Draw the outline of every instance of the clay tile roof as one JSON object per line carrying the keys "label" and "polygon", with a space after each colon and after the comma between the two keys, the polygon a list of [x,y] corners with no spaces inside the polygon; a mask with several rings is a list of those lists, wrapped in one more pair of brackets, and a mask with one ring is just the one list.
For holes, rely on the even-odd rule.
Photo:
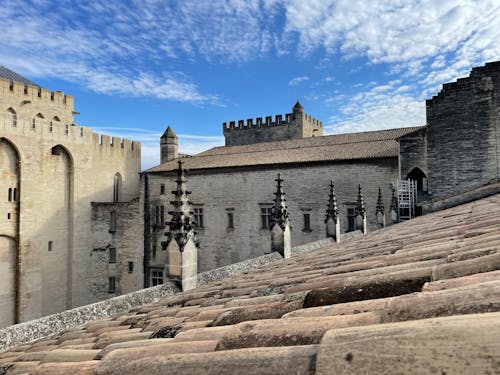
{"label": "clay tile roof", "polygon": [[39,85],[26,78],[15,72],[1,65],[0,66],[0,78],[3,78],[8,80],[26,84],[27,85],[31,85],[40,87]]}
{"label": "clay tile roof", "polygon": [[327,374],[348,373],[436,373],[498,373],[500,353],[500,237],[500,194],[480,200],[440,212],[433,213],[337,244],[333,243],[311,252],[262,265],[254,271],[214,281],[192,290],[171,295],[111,317],[91,322],[25,345],[20,345],[0,354],[1,373],[66,374],[195,374]]}
{"label": "clay tile roof", "polygon": [[[238,146],[223,146],[210,149],[185,160],[185,167],[190,170],[264,165],[275,164],[290,164],[320,162],[330,162],[350,160],[397,157],[399,152],[399,148],[397,138],[423,128],[424,127],[409,127],[368,132],[343,134],[275,142],[268,142]],[[146,172],[161,172],[173,170],[176,166],[176,161],[171,161],[152,168]]]}

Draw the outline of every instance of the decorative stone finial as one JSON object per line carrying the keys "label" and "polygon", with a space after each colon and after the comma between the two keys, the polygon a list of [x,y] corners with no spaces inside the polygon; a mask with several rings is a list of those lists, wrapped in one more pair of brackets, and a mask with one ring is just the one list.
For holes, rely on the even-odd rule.
{"label": "decorative stone finial", "polygon": [[395,195],[395,189],[392,185],[391,188],[392,194],[391,198],[390,213],[392,222],[395,223],[398,221],[398,201]]}
{"label": "decorative stone finial", "polygon": [[339,210],[337,206],[337,202],[333,180],[331,180],[329,185],[330,189],[325,221],[326,227],[326,236],[335,238],[336,242],[340,242],[340,233],[339,214]]}
{"label": "decorative stone finial", "polygon": [[339,210],[337,204],[337,200],[333,180],[331,180],[330,183],[330,188],[328,204],[326,212],[325,224],[329,219],[332,219],[334,223],[337,223],[339,215]]}
{"label": "decorative stone finial", "polygon": [[375,214],[377,219],[377,223],[381,228],[385,227],[385,209],[381,191],[381,189],[379,186],[378,191],[378,196],[377,200]]}
{"label": "decorative stone finial", "polygon": [[171,221],[166,223],[170,230],[164,234],[169,238],[164,245],[168,246],[169,242],[174,238],[181,248],[186,244],[190,237],[194,237],[195,236],[191,219],[191,207],[188,196],[192,193],[186,189],[186,181],[185,174],[186,170],[182,168],[182,160],[178,160],[178,168],[173,170],[173,171],[177,173],[176,184],[176,190],[173,190],[174,200],[170,202],[174,207],[174,210],[168,212],[172,217]]}
{"label": "decorative stone finial", "polygon": [[376,215],[379,213],[384,214],[385,212],[384,204],[381,192],[381,188],[379,186],[378,191],[378,196],[376,206]]}
{"label": "decorative stone finial", "polygon": [[276,180],[277,184],[277,189],[275,195],[274,202],[274,206],[272,207],[271,218],[271,229],[277,223],[283,231],[289,220],[289,214],[287,209],[285,195],[282,184],[283,180],[279,173]]}
{"label": "decorative stone finial", "polygon": [[182,290],[188,290],[197,287],[197,252],[199,245],[193,227],[191,219],[191,205],[188,199],[191,192],[186,189],[186,184],[185,171],[182,166],[182,160],[178,160],[178,168],[173,170],[177,173],[176,181],[176,190],[173,190],[174,200],[170,202],[174,209],[168,213],[172,216],[171,221],[166,223],[170,231],[165,233],[167,240],[161,244],[167,251],[168,264],[166,266],[167,273],[170,279],[177,282],[181,285]]}
{"label": "decorative stone finial", "polygon": [[356,210],[356,214],[359,215],[365,215],[366,211],[365,208],[364,201],[362,193],[361,185],[358,185],[358,193]]}
{"label": "decorative stone finial", "polygon": [[271,251],[277,251],[285,258],[291,258],[291,232],[289,218],[289,214],[286,205],[285,193],[284,193],[282,184],[283,180],[281,178],[280,173],[275,181],[277,181],[277,187],[274,202],[274,206],[272,207],[270,224],[271,236]]}
{"label": "decorative stone finial", "polygon": [[367,232],[367,224],[366,211],[363,197],[361,187],[361,185],[358,185],[358,192],[357,205],[355,211],[356,211],[356,215],[357,227],[360,228],[360,226],[363,233],[364,234],[368,233]]}

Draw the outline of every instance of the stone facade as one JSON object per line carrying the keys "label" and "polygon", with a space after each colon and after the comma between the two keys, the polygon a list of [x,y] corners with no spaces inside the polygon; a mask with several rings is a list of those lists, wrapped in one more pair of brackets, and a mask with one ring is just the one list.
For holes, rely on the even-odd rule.
{"label": "stone facade", "polygon": [[266,116],[264,121],[262,117],[255,119],[232,121],[228,123],[223,123],[223,130],[226,146],[233,146],[285,140],[296,139],[319,136],[323,136],[323,126],[322,122],[311,116],[305,114],[303,106],[298,102],[293,108],[292,113],[287,113],[284,117],[280,115],[275,116],[274,121],[272,116]]}
{"label": "stone facade", "polygon": [[60,92],[51,92],[37,86],[0,79],[0,173],[2,177],[0,188],[0,203],[2,210],[0,220],[0,273],[2,306],[0,310],[0,326],[28,320],[91,302],[95,300],[89,288],[89,280],[92,263],[91,250],[94,246],[91,219],[91,201],[111,202],[116,201],[125,202],[137,197],[139,191],[140,143],[93,133],[91,128],[74,125],[74,99]]}
{"label": "stone facade", "polygon": [[427,155],[429,191],[432,197],[440,196],[462,191],[485,184],[494,179],[500,177],[500,150],[498,146],[500,142],[500,62],[494,62],[473,69],[469,77],[459,79],[455,82],[444,84],[441,92],[426,102],[428,127],[427,132]]}
{"label": "stone facade", "polygon": [[[290,217],[292,246],[296,246],[326,238],[326,226],[324,222],[329,195],[329,181],[334,178],[340,216],[341,233],[345,233],[350,230],[348,216],[352,214],[357,204],[358,184],[362,184],[368,220],[368,229],[372,231],[379,228],[376,218],[376,206],[379,186],[381,187],[387,212],[391,198],[390,184],[399,177],[398,157],[378,159],[331,163],[319,163],[307,166],[295,165],[275,165],[267,167],[255,167],[213,170],[190,170],[187,176],[189,189],[192,193],[190,199],[196,214],[202,214],[202,227],[194,228],[201,243],[198,255],[198,268],[200,272],[263,255],[271,250],[271,234],[269,228],[263,227],[262,210],[272,208],[276,186],[274,182],[279,172],[282,178]],[[157,211],[156,207],[164,206],[164,213],[170,209],[171,192],[175,187],[173,171],[163,173],[148,173],[148,193],[151,203],[149,212],[153,222]],[[147,234],[151,259],[151,269],[156,270],[162,269],[168,260],[165,252],[161,248],[161,243],[164,239],[165,228],[159,222],[158,225],[151,225]]]}

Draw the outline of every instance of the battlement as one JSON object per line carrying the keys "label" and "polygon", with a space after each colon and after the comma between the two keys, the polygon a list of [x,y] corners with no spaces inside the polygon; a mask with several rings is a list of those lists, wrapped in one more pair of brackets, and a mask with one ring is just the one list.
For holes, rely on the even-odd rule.
{"label": "battlement", "polygon": [[292,139],[298,139],[308,137],[321,136],[323,128],[322,122],[314,117],[304,113],[302,105],[298,102],[293,109],[293,113],[287,113],[283,115],[260,117],[254,119],[250,119],[226,122],[223,123],[223,130],[226,146],[232,146],[274,141],[280,141]]}
{"label": "battlement", "polygon": [[140,157],[141,147],[140,142],[101,134],[93,132],[91,128],[82,126],[72,123],[70,124],[52,120],[52,121],[41,118],[30,118],[23,116],[4,112],[0,114],[0,130],[5,137],[14,136],[25,136],[32,137],[39,140],[51,142],[64,145],[72,143],[83,144],[91,144],[95,148],[107,149],[111,152],[119,150],[122,152],[131,152],[136,156]]}
{"label": "battlement", "polygon": [[53,92],[34,85],[26,85],[26,84],[8,80],[9,79],[0,78],[0,92],[5,96],[10,93],[12,95],[31,102],[38,101],[40,102],[51,103],[64,108],[69,111],[73,111],[74,107],[74,96],[67,95],[60,91],[55,91]]}
{"label": "battlement", "polygon": [[432,105],[433,102],[438,102],[448,97],[452,97],[461,93],[467,93],[472,89],[476,89],[485,92],[489,92],[493,90],[493,78],[500,76],[500,61],[487,63],[483,66],[473,68],[468,77],[460,78],[453,82],[444,83],[439,93],[426,101],[427,105]]}

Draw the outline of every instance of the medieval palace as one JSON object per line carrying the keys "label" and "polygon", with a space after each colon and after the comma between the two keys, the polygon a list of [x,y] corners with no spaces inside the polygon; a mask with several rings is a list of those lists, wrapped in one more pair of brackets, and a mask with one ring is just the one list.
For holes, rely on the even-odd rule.
{"label": "medieval palace", "polygon": [[57,92],[51,92],[4,67],[0,67],[0,195],[3,209],[0,215],[0,273],[1,287],[0,327],[13,324],[175,279],[186,288],[196,287],[196,273],[253,258],[278,249],[285,257],[290,248],[330,237],[339,242],[349,232],[365,233],[444,207],[449,199],[465,201],[472,190],[476,196],[500,177],[500,62],[493,62],[473,69],[469,76],[444,85],[441,91],[426,102],[427,122],[420,126],[350,134],[324,135],[322,122],[307,113],[298,101],[287,114],[226,122],[222,126],[226,144],[191,156],[179,154],[176,132],[169,127],[160,139],[161,161],[159,166],[140,172],[140,143],[93,133],[90,128],[75,125],[73,97]]}

